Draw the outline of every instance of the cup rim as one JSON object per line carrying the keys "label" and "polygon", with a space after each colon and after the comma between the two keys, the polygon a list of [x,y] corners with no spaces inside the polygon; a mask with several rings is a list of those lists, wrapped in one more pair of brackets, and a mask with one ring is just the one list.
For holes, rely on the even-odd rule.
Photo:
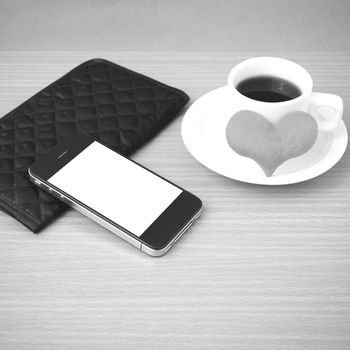
{"label": "cup rim", "polygon": [[[297,102],[305,98],[305,96],[312,92],[313,85],[313,81],[311,76],[309,72],[303,67],[294,61],[278,57],[268,56],[260,56],[247,59],[240,62],[232,68],[228,76],[227,83],[228,87],[233,89],[240,97],[252,103],[259,104],[267,106],[284,106],[292,104]],[[290,64],[295,66],[302,71],[308,81],[307,80],[308,87],[302,91],[301,95],[293,99],[287,101],[277,102],[272,102],[260,101],[252,99],[244,95],[238,91],[233,81],[234,76],[242,69],[246,66],[250,64],[255,61],[260,61],[262,60],[268,60],[281,62]],[[295,84],[299,86],[296,82]]]}

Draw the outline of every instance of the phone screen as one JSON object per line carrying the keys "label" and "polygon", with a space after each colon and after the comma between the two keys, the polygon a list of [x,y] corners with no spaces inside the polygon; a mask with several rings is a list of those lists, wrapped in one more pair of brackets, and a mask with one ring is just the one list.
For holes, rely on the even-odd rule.
{"label": "phone screen", "polygon": [[137,236],[141,236],[146,230],[183,191],[179,188],[164,180],[99,143],[95,141],[86,148],[50,178],[47,181],[76,199]]}

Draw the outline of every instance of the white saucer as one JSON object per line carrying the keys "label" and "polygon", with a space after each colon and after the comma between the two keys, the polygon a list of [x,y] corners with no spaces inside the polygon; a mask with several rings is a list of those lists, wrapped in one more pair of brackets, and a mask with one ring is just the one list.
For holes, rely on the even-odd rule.
{"label": "white saucer", "polygon": [[184,117],[182,124],[182,136],[185,145],[194,158],[213,171],[230,178],[244,182],[265,185],[282,185],[296,183],[311,179],[322,174],[331,168],[340,160],[346,149],[348,140],[348,136],[345,124],[342,120],[334,132],[320,132],[314,146],[302,156],[288,160],[277,169],[273,176],[267,178],[257,163],[251,159],[239,155],[232,150],[226,140],[225,130],[230,117],[237,112],[232,96],[227,87],[221,87],[204,95],[191,105]]}

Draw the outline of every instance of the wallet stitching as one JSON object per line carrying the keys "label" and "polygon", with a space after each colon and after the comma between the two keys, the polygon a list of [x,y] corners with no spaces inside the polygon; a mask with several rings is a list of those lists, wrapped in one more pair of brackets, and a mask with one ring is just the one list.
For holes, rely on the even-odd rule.
{"label": "wallet stitching", "polygon": [[[142,74],[138,73],[109,61],[102,59],[92,59],[82,63],[62,76],[36,93],[0,119],[0,124],[8,120],[15,113],[42,94],[45,91],[56,86],[59,82],[63,80],[80,68],[93,62],[100,61],[106,63],[108,72],[110,75],[110,66],[114,66],[120,70],[127,72],[135,77],[140,77],[145,80],[153,83],[156,87],[160,87],[174,94],[176,96],[169,96],[163,100],[172,100],[177,103],[179,98],[183,99],[184,104],[188,103],[189,98],[186,93],[176,88],[167,85]],[[0,192],[0,198],[13,209],[17,210],[35,222],[35,223],[40,225],[42,219],[35,216],[26,209],[19,205],[15,202],[11,201]],[[139,90],[144,88],[138,88],[132,87],[132,93],[134,97],[133,104],[137,103],[135,96],[135,90]],[[151,89],[153,97],[155,96],[155,86],[147,87]],[[154,136],[161,127],[159,126],[154,129],[152,133]],[[115,98],[114,89],[113,92],[113,98],[115,106],[119,105]],[[9,130],[21,129],[26,127],[17,127]],[[97,70],[94,72],[106,71],[103,69]],[[91,96],[95,97],[97,95],[92,92]],[[152,100],[145,100],[144,102],[152,102]],[[100,106],[107,105],[109,104],[101,104]],[[157,103],[155,105],[156,110],[157,112]],[[140,145],[145,144],[142,141]],[[66,84],[62,84],[63,88]],[[74,123],[78,123],[76,119]],[[34,129],[36,133],[38,129]],[[54,132],[57,132],[56,127]],[[85,84],[81,84],[83,87]],[[127,91],[130,89],[124,89]],[[119,90],[120,92],[125,90]],[[71,108],[67,108],[68,111]],[[92,121],[95,118],[91,118]],[[137,115],[139,116],[138,110]]]}
{"label": "wallet stitching", "polygon": [[1,192],[0,194],[0,198],[3,200],[13,208],[17,210],[19,210],[24,214],[25,214],[36,221],[40,223],[41,220],[32,215],[32,214],[22,207],[18,206],[15,202],[9,201]]}
{"label": "wallet stitching", "polygon": [[17,107],[6,114],[0,119],[0,123],[10,117],[14,113],[18,110],[22,108],[26,104],[34,99],[47,89],[54,87],[60,80],[62,80],[83,66],[87,65],[91,62],[96,61],[96,60],[105,62],[108,65],[112,65],[120,69],[132,74],[136,75],[156,84],[169,90],[177,93],[188,101],[189,96],[182,91],[173,87],[167,85],[151,78],[142,74],[138,73],[116,64],[107,60],[102,59],[98,58],[95,58],[82,63],[76,67],[72,69],[62,76],[36,93],[21,104]]}

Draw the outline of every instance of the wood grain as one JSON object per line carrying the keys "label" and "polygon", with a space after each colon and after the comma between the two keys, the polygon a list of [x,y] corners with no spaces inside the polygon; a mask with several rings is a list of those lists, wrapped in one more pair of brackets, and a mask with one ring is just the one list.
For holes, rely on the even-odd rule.
{"label": "wood grain", "polygon": [[[180,134],[181,116],[156,138],[134,156],[137,161],[193,192],[204,200],[203,216],[165,257],[157,259],[148,257],[72,209],[36,236],[7,215],[0,213],[0,349],[85,349],[299,349],[350,349],[350,160],[348,151],[334,168],[312,181],[286,187],[266,187],[243,184],[219,176],[199,164],[185,149]],[[209,90],[224,85],[230,68],[242,59],[259,55],[275,55],[293,59],[307,68],[315,80],[315,91],[330,92],[341,95],[345,104],[344,119],[349,129],[350,121],[347,110],[350,100],[350,52],[249,52],[0,52],[0,115],[4,115],[24,100],[85,59],[101,56],[185,90],[193,101]]]}

